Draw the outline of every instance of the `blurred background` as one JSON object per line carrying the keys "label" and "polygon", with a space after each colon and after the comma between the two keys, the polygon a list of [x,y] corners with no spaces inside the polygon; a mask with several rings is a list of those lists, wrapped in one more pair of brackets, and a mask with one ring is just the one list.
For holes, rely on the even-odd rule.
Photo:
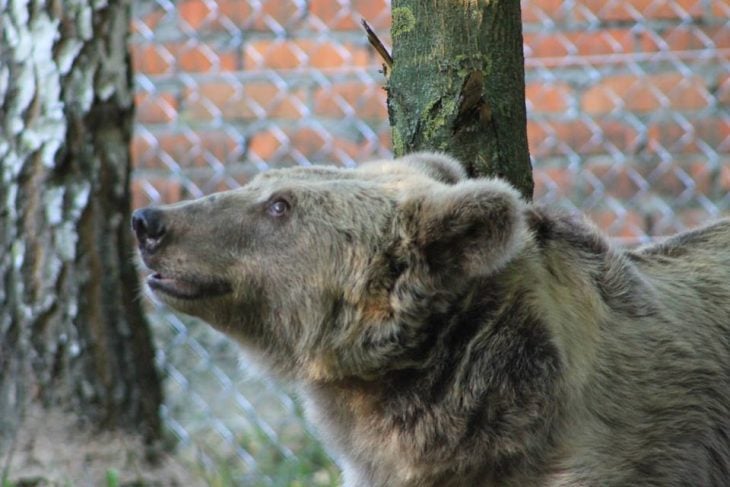
{"label": "blurred background", "polygon": [[[730,0],[522,0],[529,142],[536,186],[535,201],[583,210],[618,243],[634,245],[683,230],[728,213],[730,206]],[[323,163],[350,167],[367,160],[392,156],[380,58],[371,50],[359,22],[365,18],[389,47],[390,9],[389,0],[135,0],[132,46],[136,83],[137,116],[132,147],[134,207],[177,201],[237,187],[267,168]],[[199,323],[170,314],[165,308],[153,307],[152,316],[167,395],[164,420],[183,457],[213,485],[338,485],[337,469],[315,440],[296,403],[285,389],[258,374],[231,342]]]}

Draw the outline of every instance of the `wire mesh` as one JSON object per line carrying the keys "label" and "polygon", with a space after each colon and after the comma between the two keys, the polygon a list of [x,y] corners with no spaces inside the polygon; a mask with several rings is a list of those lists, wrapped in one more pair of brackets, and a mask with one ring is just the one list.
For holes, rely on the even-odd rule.
{"label": "wire mesh", "polygon": [[[681,230],[726,213],[730,205],[730,8],[728,0],[522,0],[529,139],[538,201],[580,208],[617,240],[636,244]],[[322,163],[351,167],[367,159],[390,157],[390,137],[380,65],[358,24],[364,17],[387,44],[391,9],[387,0],[182,0],[138,0],[135,4],[132,44],[137,90],[137,118],[133,143],[135,207],[163,203],[238,187],[259,172],[276,167]],[[162,413],[169,430],[179,441],[179,447],[211,483],[253,485],[336,485],[337,471],[313,438],[296,402],[277,385],[253,372],[234,345],[205,326],[156,306],[151,310],[159,346],[159,365],[165,374],[168,403]]]}

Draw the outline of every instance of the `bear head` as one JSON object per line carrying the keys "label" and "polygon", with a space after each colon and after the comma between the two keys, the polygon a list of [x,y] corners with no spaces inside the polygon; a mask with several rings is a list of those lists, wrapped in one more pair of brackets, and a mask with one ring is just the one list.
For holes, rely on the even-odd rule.
{"label": "bear head", "polygon": [[444,154],[416,153],[397,160],[367,163],[356,169],[306,167],[272,170],[261,174],[241,188],[167,206],[135,210],[132,223],[142,258],[151,272],[146,283],[158,298],[178,311],[199,317],[235,339],[282,377],[309,380],[333,380],[348,377],[375,377],[384,371],[413,366],[410,352],[429,339],[429,332],[423,325],[431,315],[446,312],[451,302],[476,280],[500,271],[519,253],[524,236],[523,203],[516,189],[497,179],[467,179],[460,164]]}

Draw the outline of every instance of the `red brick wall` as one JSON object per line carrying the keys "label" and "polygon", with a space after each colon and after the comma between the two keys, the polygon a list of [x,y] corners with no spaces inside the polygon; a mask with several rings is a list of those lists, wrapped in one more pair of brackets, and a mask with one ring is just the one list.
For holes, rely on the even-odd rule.
{"label": "red brick wall", "polygon": [[[729,211],[730,199],[730,0],[526,0],[522,1],[525,37],[528,131],[539,200],[577,207],[587,212],[611,234],[631,240],[672,232]],[[364,17],[387,40],[390,18],[387,0],[321,0],[303,1],[186,0],[175,3],[148,2],[137,7],[133,28],[133,63],[138,74],[137,127],[132,147],[135,164],[135,206],[178,199],[235,187],[265,168],[295,164],[324,163],[347,165],[390,154],[390,136],[378,58],[369,48],[358,22]]]}

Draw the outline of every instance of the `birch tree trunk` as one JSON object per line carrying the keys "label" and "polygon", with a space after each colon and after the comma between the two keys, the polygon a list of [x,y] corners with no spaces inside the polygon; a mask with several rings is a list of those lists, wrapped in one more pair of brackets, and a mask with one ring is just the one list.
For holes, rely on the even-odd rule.
{"label": "birch tree trunk", "polygon": [[[139,433],[148,444],[160,438],[159,407],[162,399],[150,334],[136,295],[137,284],[129,226],[130,202],[130,160],[128,151],[133,113],[132,81],[127,43],[130,1],[76,0],[0,0],[0,459],[9,465],[19,436],[32,430],[27,411],[68,412],[96,430],[129,430]],[[55,445],[59,453],[68,445]]]}
{"label": "birch tree trunk", "polygon": [[393,62],[388,85],[388,106],[396,156],[424,149],[445,151],[462,160],[471,176],[500,176],[510,181],[528,198],[532,197],[533,186],[526,131],[524,68],[520,4],[518,0],[476,0],[468,2],[455,2],[451,0],[392,0],[392,22]]}

